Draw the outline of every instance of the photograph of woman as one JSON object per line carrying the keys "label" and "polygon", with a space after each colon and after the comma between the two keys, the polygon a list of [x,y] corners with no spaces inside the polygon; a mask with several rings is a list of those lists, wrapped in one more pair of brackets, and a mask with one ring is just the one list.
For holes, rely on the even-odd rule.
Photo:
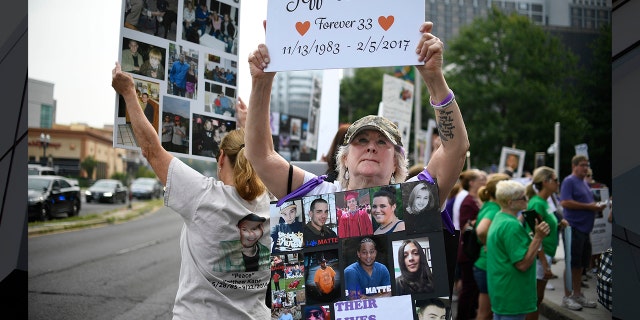
{"label": "photograph of woman", "polygon": [[[418,239],[403,240],[397,252],[397,260],[401,275],[396,278],[396,287],[394,295],[403,295],[415,293],[429,293],[434,291],[433,276],[425,252],[425,248],[419,243]],[[428,242],[428,238],[420,238],[420,240]]]}
{"label": "photograph of woman", "polygon": [[430,232],[437,232],[442,230],[442,221],[438,204],[438,196],[433,185],[423,181],[403,183],[401,186],[403,197],[403,204],[405,202],[406,212],[403,216],[405,223],[407,233],[412,234]]}
{"label": "photograph of woman", "polygon": [[396,197],[396,189],[393,185],[387,187],[383,187],[373,193],[371,208],[371,215],[378,225],[377,229],[374,231],[374,235],[381,234],[386,234],[405,230],[405,222],[396,215],[397,202]]}

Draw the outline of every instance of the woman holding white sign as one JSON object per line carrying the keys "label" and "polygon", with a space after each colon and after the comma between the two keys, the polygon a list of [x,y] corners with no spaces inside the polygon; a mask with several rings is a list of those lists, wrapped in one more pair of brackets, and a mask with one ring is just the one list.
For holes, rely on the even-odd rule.
{"label": "woman holding white sign", "polygon": [[[253,129],[248,130],[245,137],[246,145],[246,155],[270,191],[281,200],[295,189],[295,196],[319,194],[358,189],[404,182],[407,176],[408,162],[397,126],[386,118],[375,116],[366,116],[354,122],[349,128],[336,158],[338,165],[338,177],[335,183],[323,182],[322,178],[291,165],[274,150],[269,123],[269,110],[271,90],[275,73],[264,71],[270,61],[269,52],[265,44],[260,44],[256,50],[251,53],[248,60],[252,77],[252,90],[246,126]],[[444,202],[448,193],[455,183],[463,167],[469,143],[465,126],[453,92],[449,88],[442,72],[444,44],[431,31],[434,23],[424,22],[419,29],[421,35],[416,51],[419,61],[425,63],[417,66],[425,82],[431,97],[431,104],[435,111],[442,144],[435,152],[425,169],[420,175],[422,180],[428,180],[438,185],[440,207]],[[444,225],[451,225],[450,218]]]}

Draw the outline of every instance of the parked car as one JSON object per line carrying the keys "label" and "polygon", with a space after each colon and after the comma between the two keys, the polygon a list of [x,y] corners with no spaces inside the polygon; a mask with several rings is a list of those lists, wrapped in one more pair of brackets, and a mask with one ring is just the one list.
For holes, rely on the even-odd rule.
{"label": "parked car", "polygon": [[66,178],[59,176],[48,176],[30,175],[28,178],[28,216],[29,220],[48,220],[60,214],[65,213],[70,217],[78,215],[81,208],[81,195],[80,188],[71,184]]}
{"label": "parked car", "polygon": [[85,197],[87,202],[95,201],[102,202],[102,201],[114,203],[120,201],[125,204],[128,196],[128,191],[127,187],[123,185],[121,181],[113,179],[99,179],[91,186],[85,191]]}
{"label": "parked car", "polygon": [[42,166],[37,164],[28,164],[28,175],[56,175],[54,168]]}
{"label": "parked car", "polygon": [[164,187],[158,179],[152,178],[136,178],[132,183],[130,187],[131,189],[132,196],[137,199],[150,199],[159,198],[163,196],[163,191]]}

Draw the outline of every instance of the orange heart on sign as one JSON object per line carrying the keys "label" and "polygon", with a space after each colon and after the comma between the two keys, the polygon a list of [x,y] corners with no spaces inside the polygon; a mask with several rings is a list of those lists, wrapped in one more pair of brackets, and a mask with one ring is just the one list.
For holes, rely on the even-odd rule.
{"label": "orange heart on sign", "polygon": [[304,21],[306,22],[296,22],[296,29],[301,36],[304,36],[309,29],[310,27],[310,22],[308,21]]}
{"label": "orange heart on sign", "polygon": [[394,21],[394,16],[391,15],[386,17],[382,16],[379,17],[378,20],[379,25],[386,31],[393,25]]}

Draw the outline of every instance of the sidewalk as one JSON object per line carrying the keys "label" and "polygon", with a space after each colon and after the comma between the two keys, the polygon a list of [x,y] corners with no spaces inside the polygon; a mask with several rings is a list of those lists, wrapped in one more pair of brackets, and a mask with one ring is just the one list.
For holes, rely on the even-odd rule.
{"label": "sidewalk", "polygon": [[[552,320],[560,319],[564,320],[566,319],[605,320],[612,319],[611,313],[598,302],[596,308],[584,308],[579,311],[574,311],[562,306],[562,299],[564,295],[564,270],[565,266],[564,251],[564,245],[561,239],[555,257],[557,262],[551,266],[552,272],[559,277],[548,281],[556,290],[545,290],[545,297],[540,307],[540,314],[545,317]],[[585,282],[589,288],[582,288],[582,293],[589,299],[597,302],[596,281],[596,275],[588,271],[586,273],[592,277]]]}
{"label": "sidewalk", "polygon": [[132,203],[131,209],[126,207],[99,215],[95,218],[86,220],[68,221],[64,222],[60,221],[52,220],[40,225],[30,226],[28,228],[28,237],[34,236],[79,229],[96,227],[123,222],[154,212],[162,206],[162,203],[146,202],[137,201]]}

